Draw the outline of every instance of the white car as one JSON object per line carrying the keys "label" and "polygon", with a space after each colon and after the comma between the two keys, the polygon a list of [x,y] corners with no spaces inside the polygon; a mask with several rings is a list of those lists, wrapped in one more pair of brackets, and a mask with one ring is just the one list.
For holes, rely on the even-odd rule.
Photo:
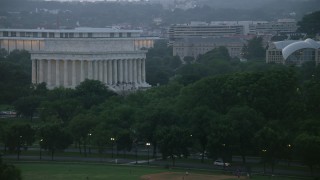
{"label": "white car", "polygon": [[215,162],[214,160],[214,165],[217,166],[223,166],[227,167],[231,166],[231,164],[226,162],[224,162],[221,160],[216,160]]}

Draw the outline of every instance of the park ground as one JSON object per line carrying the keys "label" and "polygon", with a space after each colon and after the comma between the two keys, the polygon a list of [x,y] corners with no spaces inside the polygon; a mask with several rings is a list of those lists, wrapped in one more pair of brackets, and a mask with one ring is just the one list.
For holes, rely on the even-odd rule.
{"label": "park ground", "polygon": [[[247,177],[243,176],[239,178],[232,174],[224,174],[220,172],[204,171],[200,170],[172,169],[156,167],[140,166],[114,165],[99,163],[84,163],[52,162],[15,162],[14,164],[21,169],[23,179],[26,180],[210,180],[226,180],[247,179]],[[281,180],[300,179],[302,178],[294,178],[277,176],[273,177],[267,176],[255,175],[250,179],[259,180]],[[303,178],[303,179],[308,180],[308,178]]]}

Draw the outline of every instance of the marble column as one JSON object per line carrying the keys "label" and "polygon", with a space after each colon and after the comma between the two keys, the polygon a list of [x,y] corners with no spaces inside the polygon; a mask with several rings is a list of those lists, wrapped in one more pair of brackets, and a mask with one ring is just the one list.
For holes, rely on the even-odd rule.
{"label": "marble column", "polygon": [[96,59],[94,62],[93,60],[94,66],[94,80],[98,80],[99,72],[98,66],[98,62]]}
{"label": "marble column", "polygon": [[141,59],[138,59],[137,61],[137,65],[138,75],[137,73],[138,83],[141,84],[142,82],[142,78],[141,77],[142,75],[141,70],[142,72],[141,63]]}
{"label": "marble column", "polygon": [[56,70],[55,68],[56,74],[55,72],[56,78],[56,87],[59,87],[60,85],[60,60],[56,60],[55,63],[56,61]]}
{"label": "marble column", "polygon": [[130,82],[128,80],[128,60],[126,59],[122,60],[124,61],[124,77],[123,81],[126,83]]}
{"label": "marble column", "polygon": [[104,83],[108,84],[108,63],[107,65],[108,61],[105,60],[101,61],[103,62],[104,70]]}
{"label": "marble column", "polygon": [[145,83],[146,81],[146,77],[145,64],[145,59],[142,59],[142,83]]}
{"label": "marble column", "polygon": [[92,80],[93,78],[93,69],[92,64],[93,62],[92,61],[88,61],[88,79]]}
{"label": "marble column", "polygon": [[128,80],[131,84],[133,81],[133,72],[132,59],[129,59],[128,62]]}
{"label": "marble column", "polygon": [[51,83],[52,79],[51,77],[52,75],[52,66],[51,68],[52,64],[51,65],[52,61],[51,60],[47,60],[47,66],[48,64],[47,69],[47,86],[49,89],[52,85],[52,81]]}
{"label": "marble column", "polygon": [[41,83],[44,82],[44,71],[43,73],[44,70],[43,65],[43,61],[45,60],[42,59],[40,60],[39,61],[39,82],[37,83]]}
{"label": "marble column", "polygon": [[137,60],[135,59],[133,59],[133,80],[134,84],[137,84]]}
{"label": "marble column", "polygon": [[113,62],[113,75],[114,79],[112,80],[114,80],[113,84],[117,84],[118,80],[118,75],[117,77],[118,73],[117,68],[118,68],[117,64],[117,60],[112,60]]}
{"label": "marble column", "polygon": [[80,82],[83,82],[85,78],[84,77],[84,71],[85,73],[84,66],[84,60],[81,60],[80,63],[81,63],[80,66],[80,75],[81,73],[80,78]]}
{"label": "marble column", "polygon": [[75,88],[76,86],[76,60],[73,60],[72,63],[72,87]]}
{"label": "marble column", "polygon": [[112,73],[113,75],[112,66],[112,60],[108,60],[108,83],[110,86],[113,82],[113,80]]}
{"label": "marble column", "polygon": [[123,76],[124,72],[123,74],[123,60],[122,59],[118,60],[119,62],[119,82],[122,83],[125,81],[122,79],[124,79]]}
{"label": "marble column", "polygon": [[66,60],[64,60],[64,87],[68,87],[68,61]]}
{"label": "marble column", "polygon": [[103,82],[103,77],[104,79],[103,74],[103,69],[104,65],[103,67],[103,61],[101,60],[97,61],[99,62],[99,81]]}
{"label": "marble column", "polygon": [[36,69],[37,71],[36,65],[37,67],[37,62],[36,61],[38,60],[33,59],[32,62],[32,83],[35,84],[37,83],[37,72]]}

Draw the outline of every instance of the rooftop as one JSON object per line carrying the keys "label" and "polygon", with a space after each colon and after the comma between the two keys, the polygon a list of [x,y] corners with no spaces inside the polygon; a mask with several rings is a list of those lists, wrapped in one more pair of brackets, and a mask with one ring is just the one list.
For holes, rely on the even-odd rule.
{"label": "rooftop", "polygon": [[0,31],[6,31],[25,32],[44,32],[63,33],[67,33],[71,32],[82,33],[104,33],[121,32],[128,33],[126,32],[136,33],[140,33],[143,31],[139,30],[126,30],[115,28],[96,28],[82,27],[78,27],[80,28],[70,29],[32,29],[0,29]]}

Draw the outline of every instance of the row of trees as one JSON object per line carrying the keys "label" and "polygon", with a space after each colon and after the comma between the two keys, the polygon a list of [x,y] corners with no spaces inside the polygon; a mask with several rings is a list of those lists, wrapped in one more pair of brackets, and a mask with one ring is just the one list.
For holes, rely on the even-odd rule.
{"label": "row of trees", "polygon": [[[274,166],[279,159],[300,159],[312,168],[320,162],[319,157],[315,152],[319,151],[319,108],[320,96],[318,91],[320,83],[320,69],[312,62],[306,63],[300,68],[269,64],[252,60],[247,63],[241,63],[237,60],[230,58],[225,48],[221,47],[211,51],[201,57],[195,62],[183,65],[175,61],[175,57],[170,57],[167,48],[158,44],[147,56],[148,60],[153,59],[147,64],[147,75],[167,69],[165,79],[158,75],[154,75],[153,84],[163,84],[146,91],[139,92],[123,97],[114,94],[98,81],[86,80],[74,89],[57,88],[49,91],[44,84],[28,87],[28,91],[22,96],[18,96],[12,104],[20,115],[32,120],[26,123],[20,124],[2,123],[1,140],[9,150],[19,152],[22,145],[29,145],[39,142],[42,148],[50,150],[53,156],[56,151],[66,148],[72,143],[77,144],[80,151],[86,153],[88,144],[93,145],[102,153],[110,143],[116,143],[118,150],[129,151],[139,142],[148,142],[152,144],[154,155],[159,149],[164,158],[170,157],[174,160],[179,155],[187,156],[191,153],[201,152],[203,161],[206,155],[213,159],[220,157],[229,161],[233,155],[241,155],[245,164],[247,155],[259,155],[268,163]],[[163,70],[157,70],[156,61]],[[167,54],[167,58],[163,58],[162,54]],[[148,70],[151,66],[155,71]],[[109,141],[112,137],[116,141]],[[35,122],[34,116],[38,117]]]}
{"label": "row of trees", "polygon": [[[267,162],[274,166],[278,160],[283,159],[301,158],[311,168],[319,163],[319,132],[318,112],[319,106],[319,97],[317,89],[320,84],[319,77],[319,68],[315,69],[316,74],[302,84],[299,83],[298,73],[295,68],[281,67],[269,71],[252,73],[248,72],[209,77],[185,86],[174,80],[167,85],[162,86],[143,92],[132,94],[126,97],[112,96],[106,90],[104,99],[87,108],[74,94],[86,84],[99,84],[98,81],[86,81],[74,90],[60,88],[44,93],[42,101],[37,109],[42,123],[10,124],[4,127],[3,141],[10,150],[19,152],[21,144],[30,145],[35,142],[40,142],[41,147],[49,150],[53,153],[57,150],[67,148],[72,142],[83,148],[84,152],[88,144],[96,146],[101,154],[111,142],[109,138],[114,137],[118,150],[129,151],[136,142],[151,142],[155,152],[159,148],[164,158],[171,156],[173,160],[177,156],[182,155],[187,156],[191,153],[199,152],[203,154],[202,161],[205,154],[214,159],[220,157],[226,160],[230,160],[232,155],[241,155],[245,164],[247,155],[258,155],[264,157]],[[89,93],[93,97],[97,96],[96,91]],[[79,97],[85,97],[87,93],[83,93]],[[74,100],[70,105],[68,100]],[[58,96],[51,97],[53,94]]]}

